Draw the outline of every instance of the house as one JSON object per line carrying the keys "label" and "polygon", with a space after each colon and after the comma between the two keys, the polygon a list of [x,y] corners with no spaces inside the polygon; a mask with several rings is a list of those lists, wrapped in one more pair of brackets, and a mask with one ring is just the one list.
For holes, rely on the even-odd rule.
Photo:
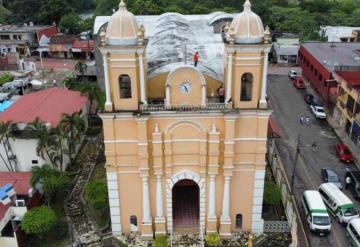
{"label": "house", "polygon": [[326,38],[328,42],[360,42],[360,27],[356,27],[338,26],[324,26],[326,27],[321,27],[320,34]]}
{"label": "house", "polygon": [[73,56],[73,58],[80,59],[90,59],[94,58],[94,54],[95,44],[93,40],[88,40],[90,39],[86,40],[75,40],[73,44],[71,49]]}
{"label": "house", "polygon": [[[16,124],[17,128],[13,133],[13,137],[3,140],[0,144],[0,171],[30,171],[32,166],[40,166],[49,161],[47,157],[43,158],[37,153],[38,140],[25,127],[37,118],[46,125],[49,129],[57,127],[64,113],[68,114],[79,113],[85,120],[87,116],[87,97],[78,92],[55,87],[25,95],[16,100],[10,107],[0,114],[0,122],[5,123],[9,121]],[[64,163],[67,164],[69,160],[68,156],[64,155]]]}
{"label": "house", "polygon": [[278,64],[283,65],[296,65],[297,61],[298,53],[300,45],[298,34],[284,33],[280,36],[276,38],[275,42],[273,42],[272,51],[272,61]]}
{"label": "house", "polygon": [[7,186],[11,186],[15,195],[9,196],[6,204],[0,202],[0,246],[22,247],[26,247],[26,234],[21,230],[20,225],[23,217],[28,210],[42,204],[41,194],[33,189],[30,184],[31,174],[30,172],[0,172],[0,188]]}
{"label": "house", "polygon": [[339,82],[338,89],[338,95],[336,107],[333,114],[334,118],[340,125],[349,136],[354,143],[360,148],[360,83],[360,71],[345,71],[343,72],[338,72],[334,73],[335,79]]}
{"label": "house", "polygon": [[303,75],[308,79],[312,86],[319,94],[330,111],[333,109],[336,103],[336,95],[333,94],[337,92],[337,82],[334,77],[334,73],[341,71],[356,71],[360,70],[360,43],[325,43],[314,42],[302,44],[300,47],[298,60],[303,72]]}
{"label": "house", "polygon": [[29,23],[22,26],[8,25],[0,25],[0,54],[5,57],[7,53],[18,53],[20,57],[29,56],[39,47],[40,40],[46,37],[50,38],[58,33],[58,29],[56,26],[42,25],[34,25],[33,23]]}
{"label": "house", "polygon": [[78,40],[77,36],[73,35],[61,34],[59,34],[54,36],[50,39],[48,48],[49,50],[49,54],[51,57],[58,58],[72,58],[72,47],[75,41]]}
{"label": "house", "polygon": [[[269,28],[265,29],[259,16],[252,11],[250,0],[245,0],[243,12],[235,15],[231,23],[224,26],[224,38],[208,22],[214,15],[183,15],[176,13],[166,13],[159,16],[135,16],[127,10],[125,2],[121,0],[118,10],[110,17],[97,17],[93,31],[99,34],[99,49],[103,61],[98,67],[103,69],[106,96],[105,111],[100,114],[103,124],[110,211],[113,236],[134,232],[144,239],[152,239],[155,234],[171,234],[178,231],[189,233],[219,232],[224,239],[240,231],[259,233],[263,232],[262,210],[266,161],[265,160],[269,115],[273,112],[268,108],[266,97],[268,58],[271,49]],[[201,55],[197,67],[191,60],[196,50]],[[228,16],[224,14],[224,22],[228,21]]]}

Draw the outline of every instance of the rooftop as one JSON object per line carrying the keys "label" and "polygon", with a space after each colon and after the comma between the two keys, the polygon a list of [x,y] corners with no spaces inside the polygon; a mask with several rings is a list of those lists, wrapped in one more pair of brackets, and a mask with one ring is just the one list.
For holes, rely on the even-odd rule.
{"label": "rooftop", "polygon": [[360,67],[360,43],[337,43],[333,42],[327,43],[312,42],[310,43],[306,43],[301,46],[312,54],[312,55],[318,62],[331,71],[335,70],[335,67]]}
{"label": "rooftop", "polygon": [[28,195],[28,194],[31,189],[30,181],[31,177],[31,172],[0,172],[0,187],[4,186],[4,185],[9,183],[12,184],[17,195]]}
{"label": "rooftop", "polygon": [[16,25],[1,25],[0,23],[0,33],[19,32],[19,33],[28,32],[35,32],[48,28],[53,27],[50,25],[35,25],[29,24],[20,26]]}
{"label": "rooftop", "polygon": [[29,123],[33,121],[38,117],[45,123],[49,123],[51,127],[56,127],[60,121],[63,113],[70,114],[80,112],[87,103],[87,97],[80,94],[80,92],[72,91],[65,89],[55,87],[53,88],[45,89],[41,91],[25,95],[16,101],[15,101],[13,105],[4,112],[0,114],[0,121],[6,122],[11,121],[15,123]]}
{"label": "rooftop", "polygon": [[324,36],[327,37],[329,43],[330,42],[341,42],[341,38],[350,37],[352,37],[352,34],[353,30],[360,30],[360,27],[356,27],[340,26],[324,26],[326,27],[321,27],[321,32],[324,32]]}
{"label": "rooftop", "polygon": [[[184,15],[177,13],[166,13],[161,15],[147,16],[135,16],[139,25],[144,25],[145,29],[145,36],[149,41],[147,46],[148,78],[152,78],[166,72],[170,71],[177,66],[184,63],[185,59],[185,50],[186,52],[186,61],[191,64],[193,52],[199,51],[200,57],[198,68],[206,75],[210,76],[222,82],[224,74],[223,61],[225,47],[220,33],[214,33],[213,24],[223,19],[227,21],[231,20],[237,14],[229,14],[222,12],[215,12],[207,15]],[[97,34],[100,28],[109,21],[110,16],[98,16],[95,21],[94,28],[94,34]]]}

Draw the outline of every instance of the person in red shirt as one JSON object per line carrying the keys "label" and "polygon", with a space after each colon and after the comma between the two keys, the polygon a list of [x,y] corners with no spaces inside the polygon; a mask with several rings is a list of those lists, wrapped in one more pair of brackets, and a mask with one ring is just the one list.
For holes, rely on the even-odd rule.
{"label": "person in red shirt", "polygon": [[199,60],[199,54],[200,53],[196,52],[193,57],[194,65],[196,68]]}

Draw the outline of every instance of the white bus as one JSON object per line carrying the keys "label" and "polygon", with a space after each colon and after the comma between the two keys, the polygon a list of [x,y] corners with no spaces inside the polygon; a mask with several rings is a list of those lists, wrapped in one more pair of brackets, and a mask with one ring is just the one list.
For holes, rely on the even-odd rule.
{"label": "white bus", "polygon": [[347,227],[347,236],[352,246],[356,247],[360,247],[360,218],[355,218],[357,219],[352,219],[349,223]]}
{"label": "white bus", "polygon": [[331,183],[322,183],[318,189],[319,192],[323,200],[328,208],[330,213],[336,218],[338,222],[342,224],[347,223],[352,219],[359,217],[358,211],[352,201],[337,187]]}
{"label": "white bus", "polygon": [[321,235],[324,235],[329,233],[331,229],[331,221],[325,205],[323,201],[319,192],[315,190],[308,190],[303,193],[302,202],[303,207],[305,212],[307,221],[311,231],[312,231]]}

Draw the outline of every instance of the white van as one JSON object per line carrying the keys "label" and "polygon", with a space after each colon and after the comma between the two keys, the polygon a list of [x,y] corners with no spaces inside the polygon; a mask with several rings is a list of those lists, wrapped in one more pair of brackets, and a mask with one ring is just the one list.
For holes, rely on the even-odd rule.
{"label": "white van", "polygon": [[329,212],[336,218],[338,222],[342,224],[347,223],[352,219],[359,217],[358,211],[353,203],[338,187],[331,183],[322,183],[318,189],[319,192],[324,202],[329,209]]}
{"label": "white van", "polygon": [[356,247],[360,247],[360,218],[355,218],[357,219],[352,219],[349,223],[346,230],[347,230],[347,236],[351,245],[352,246]]}
{"label": "white van", "polygon": [[321,235],[324,235],[329,233],[331,229],[331,221],[325,205],[323,201],[319,192],[315,190],[308,190],[303,193],[302,202],[308,224],[309,224],[310,230]]}

